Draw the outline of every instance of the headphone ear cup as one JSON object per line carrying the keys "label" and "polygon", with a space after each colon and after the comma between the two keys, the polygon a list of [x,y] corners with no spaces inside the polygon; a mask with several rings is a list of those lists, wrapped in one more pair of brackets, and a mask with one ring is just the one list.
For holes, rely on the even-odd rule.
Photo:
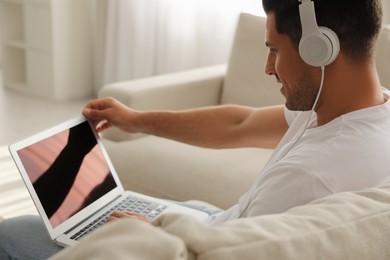
{"label": "headphone ear cup", "polygon": [[299,51],[300,55],[304,62],[312,66],[319,67],[327,65],[334,61],[338,54],[340,49],[339,41],[337,35],[333,31],[328,28],[324,27],[319,27],[317,33],[313,33],[309,34],[301,39],[299,45]]}
{"label": "headphone ear cup", "polygon": [[332,30],[326,27],[319,27],[319,29],[322,33],[329,41],[331,45],[331,52],[327,62],[323,65],[328,65],[332,63],[337,57],[339,53],[340,49],[340,44],[339,39],[336,33]]}

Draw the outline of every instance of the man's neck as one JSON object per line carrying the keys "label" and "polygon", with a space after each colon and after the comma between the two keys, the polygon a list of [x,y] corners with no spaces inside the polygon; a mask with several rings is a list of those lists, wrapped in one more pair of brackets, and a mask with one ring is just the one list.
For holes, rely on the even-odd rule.
{"label": "man's neck", "polygon": [[358,110],[382,104],[386,101],[385,100],[375,66],[370,62],[363,63],[358,66],[348,64],[342,60],[325,68],[325,77],[324,86],[318,106],[317,114],[318,126],[323,125],[342,115]]}

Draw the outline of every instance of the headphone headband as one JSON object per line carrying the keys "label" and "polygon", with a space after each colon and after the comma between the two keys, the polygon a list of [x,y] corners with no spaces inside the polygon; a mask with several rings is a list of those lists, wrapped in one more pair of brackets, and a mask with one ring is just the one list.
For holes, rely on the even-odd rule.
{"label": "headphone headband", "polygon": [[308,64],[312,66],[319,67],[328,65],[334,61],[339,53],[340,47],[339,41],[337,36],[331,29],[324,27],[318,27],[315,12],[314,2],[310,0],[297,0],[300,2],[299,11],[302,29],[302,36],[299,45],[299,52],[302,59]]}

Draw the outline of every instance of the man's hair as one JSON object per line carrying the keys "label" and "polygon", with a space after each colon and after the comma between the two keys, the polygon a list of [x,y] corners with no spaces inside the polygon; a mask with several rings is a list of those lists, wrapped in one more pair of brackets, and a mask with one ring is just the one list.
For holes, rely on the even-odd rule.
{"label": "man's hair", "polygon": [[[314,0],[317,22],[318,26],[323,26],[332,29],[339,37],[341,50],[347,58],[354,62],[362,61],[373,57],[376,39],[381,28],[382,20],[382,0]],[[302,34],[301,24],[299,14],[299,5],[298,0],[262,0],[264,11],[268,14],[273,13],[275,18],[276,29],[279,34],[286,34],[297,48]]]}

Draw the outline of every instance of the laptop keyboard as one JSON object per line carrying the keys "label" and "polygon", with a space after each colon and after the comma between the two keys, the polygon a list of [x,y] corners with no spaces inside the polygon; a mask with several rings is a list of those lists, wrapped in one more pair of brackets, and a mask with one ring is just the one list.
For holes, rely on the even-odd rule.
{"label": "laptop keyboard", "polygon": [[115,206],[110,209],[102,215],[85,227],[71,237],[71,239],[75,240],[79,240],[81,238],[85,235],[91,232],[97,228],[103,225],[111,214],[115,211],[124,212],[129,212],[145,216],[151,221],[156,217],[163,211],[165,210],[167,206],[157,203],[131,196],[128,196],[125,198]]}

